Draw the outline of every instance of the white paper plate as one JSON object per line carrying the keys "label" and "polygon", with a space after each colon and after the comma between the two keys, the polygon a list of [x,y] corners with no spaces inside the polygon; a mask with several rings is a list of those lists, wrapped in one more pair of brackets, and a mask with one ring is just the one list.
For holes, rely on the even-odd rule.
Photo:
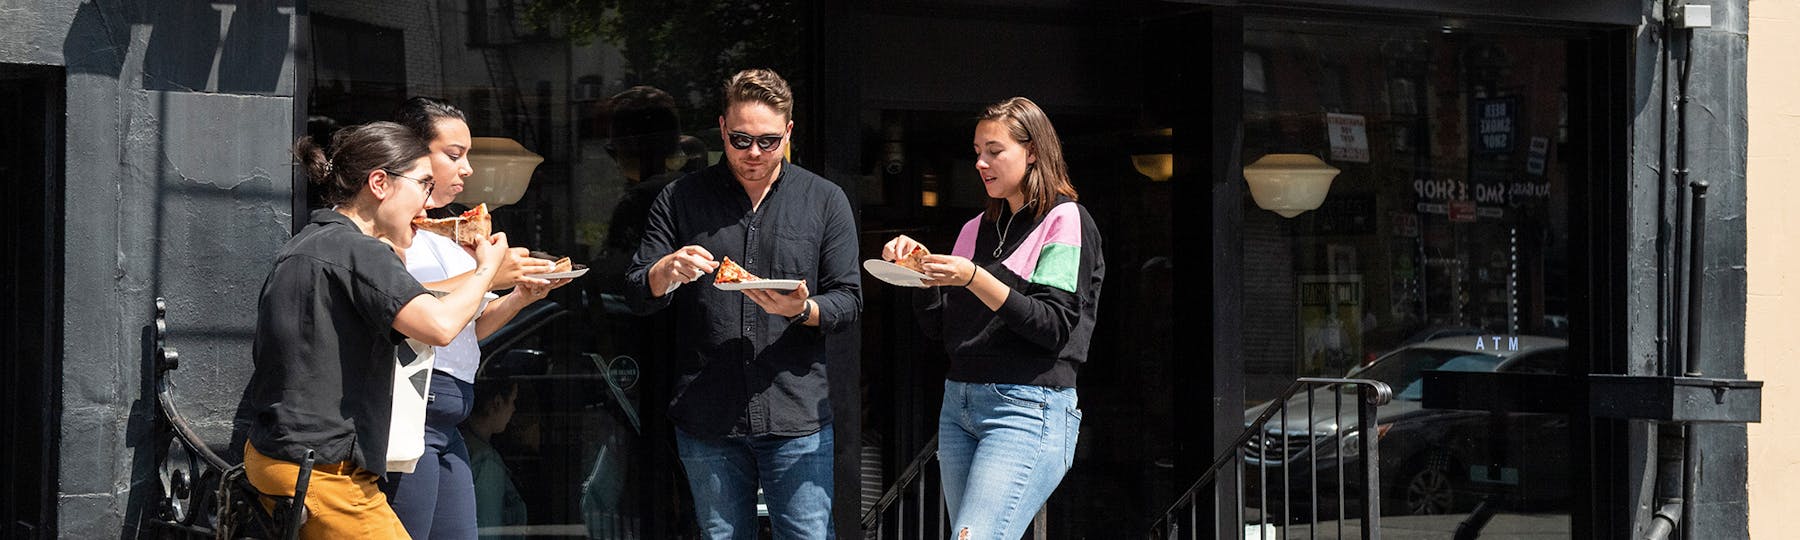
{"label": "white paper plate", "polygon": [[863,262],[864,269],[877,278],[890,284],[907,287],[922,288],[929,287],[922,281],[927,277],[923,274],[891,262],[879,259],[870,259]]}
{"label": "white paper plate", "polygon": [[729,291],[739,291],[749,289],[771,289],[785,291],[791,291],[797,289],[803,282],[799,280],[785,279],[763,279],[759,280],[732,283],[713,283],[716,288]]}
{"label": "white paper plate", "polygon": [[528,277],[547,279],[553,279],[574,278],[579,277],[588,272],[590,268],[584,268],[565,272],[546,273],[540,274],[527,274]]}

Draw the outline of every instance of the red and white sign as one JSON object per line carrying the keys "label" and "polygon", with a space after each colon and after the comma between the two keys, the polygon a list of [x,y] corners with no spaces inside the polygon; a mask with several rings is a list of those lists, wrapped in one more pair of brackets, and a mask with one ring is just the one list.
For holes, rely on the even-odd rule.
{"label": "red and white sign", "polygon": [[1477,221],[1477,207],[1475,202],[1470,200],[1456,200],[1448,202],[1448,217],[1451,222],[1467,223]]}
{"label": "red and white sign", "polygon": [[1365,118],[1360,115],[1326,113],[1327,126],[1331,149],[1331,160],[1336,161],[1366,163],[1370,161],[1369,145]]}

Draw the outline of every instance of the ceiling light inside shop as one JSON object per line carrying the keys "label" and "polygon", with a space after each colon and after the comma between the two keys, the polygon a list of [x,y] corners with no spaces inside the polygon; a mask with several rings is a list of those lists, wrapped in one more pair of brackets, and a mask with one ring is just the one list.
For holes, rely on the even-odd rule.
{"label": "ceiling light inside shop", "polygon": [[525,148],[518,142],[508,138],[476,137],[472,139],[473,146],[468,155],[473,174],[465,180],[465,190],[457,197],[457,202],[470,206],[485,204],[491,209],[515,203],[523,196],[531,180],[536,167],[544,161],[543,157]]}
{"label": "ceiling light inside shop", "polygon": [[1267,154],[1244,168],[1244,175],[1254,200],[1259,207],[1289,218],[1319,207],[1328,193],[1333,180],[1341,170],[1310,154]]}
{"label": "ceiling light inside shop", "polygon": [[1160,182],[1169,180],[1173,174],[1173,154],[1161,153],[1163,154],[1146,154],[1132,155],[1131,159],[1136,170],[1153,181]]}
{"label": "ceiling light inside shop", "polygon": [[1173,156],[1171,150],[1173,132],[1172,128],[1162,128],[1137,135],[1137,152],[1131,155],[1132,164],[1137,171],[1154,182],[1168,181],[1173,175]]}

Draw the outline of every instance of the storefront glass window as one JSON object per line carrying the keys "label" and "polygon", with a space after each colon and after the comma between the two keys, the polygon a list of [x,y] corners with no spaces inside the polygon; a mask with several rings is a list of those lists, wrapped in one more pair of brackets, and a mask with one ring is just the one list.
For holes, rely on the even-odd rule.
{"label": "storefront glass window", "polygon": [[[1186,53],[1152,45],[1141,19],[1120,8],[1095,9],[1101,17],[997,18],[991,9],[954,16],[905,5],[823,23],[806,21],[818,2],[534,2],[475,0],[388,5],[336,0],[311,3],[313,52],[308,110],[314,132],[384,118],[408,95],[440,96],[470,114],[475,159],[503,147],[542,157],[518,200],[471,188],[451,210],[485,201],[512,242],[589,265],[591,272],[551,296],[556,305],[489,340],[477,393],[499,395],[512,406],[475,414],[505,479],[477,478],[478,486],[497,486],[505,510],[481,525],[484,535],[529,537],[678,538],[692,534],[693,518],[667,412],[672,374],[665,356],[677,337],[668,318],[630,316],[620,299],[623,271],[641,236],[648,203],[671,179],[720,160],[718,88],[731,73],[748,67],[773,67],[793,85],[797,106],[790,159],[842,185],[858,210],[862,258],[874,257],[894,234],[913,234],[937,251],[948,251],[961,225],[979,212],[985,200],[970,148],[976,116],[985,105],[1019,94],[1043,105],[1062,136],[1073,182],[1104,235],[1107,278],[1088,366],[1079,375],[1084,422],[1072,469],[1049,509],[1052,536],[1105,536],[1144,525],[1173,496],[1177,399],[1205,400],[1174,389],[1172,379],[1170,113],[1148,103],[1153,87],[1172,84],[1170,66]],[[860,379],[843,386],[861,389],[861,497],[840,491],[836,504],[867,507],[934,434],[944,370],[943,345],[921,338],[906,291],[865,278]],[[851,56],[807,37],[818,24],[860,24],[859,41],[873,45]],[[856,82],[820,81],[817,65]],[[973,51],[1019,51],[1003,61]],[[1059,3],[1046,9],[1086,13]],[[827,166],[826,155],[847,156]]]}
{"label": "storefront glass window", "polygon": [[[812,97],[799,46],[803,37],[798,2],[542,2],[475,0],[392,3],[327,0],[310,3],[312,51],[308,108],[310,132],[322,136],[335,127],[385,119],[408,96],[440,97],[467,113],[475,145],[470,154],[478,173],[446,215],[485,202],[510,242],[590,267],[590,272],[525,312],[484,344],[476,408],[465,432],[475,453],[482,537],[684,538],[693,535],[693,521],[666,411],[672,375],[665,360],[674,340],[668,315],[639,317],[628,314],[620,297],[624,270],[644,230],[647,208],[660,189],[681,174],[717,162],[722,148],[717,125],[721,86],[732,73],[751,66],[776,69],[804,100]],[[511,180],[483,168],[506,156],[543,159]],[[528,181],[520,195],[512,181]]]}
{"label": "storefront glass window", "polygon": [[1570,219],[1568,140],[1566,39],[1482,31],[1451,24],[1399,28],[1307,20],[1247,19],[1244,43],[1244,164],[1290,159],[1339,170],[1321,204],[1286,218],[1277,212],[1286,202],[1244,197],[1244,344],[1247,397],[1253,407],[1271,399],[1297,376],[1374,378],[1391,384],[1397,399],[1381,409],[1383,501],[1387,527],[1452,533],[1470,516],[1492,511],[1490,529],[1559,536],[1568,532],[1570,434],[1566,416],[1421,410],[1419,378],[1425,370],[1565,374],[1572,371],[1568,320]]}

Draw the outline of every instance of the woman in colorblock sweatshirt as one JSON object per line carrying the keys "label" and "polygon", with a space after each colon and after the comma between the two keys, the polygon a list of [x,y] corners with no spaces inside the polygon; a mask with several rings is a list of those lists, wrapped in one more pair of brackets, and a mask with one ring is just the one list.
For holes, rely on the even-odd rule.
{"label": "woman in colorblock sweatshirt", "polygon": [[[977,170],[989,198],[986,211],[965,224],[950,255],[924,256],[925,289],[916,294],[915,310],[926,334],[942,340],[950,359],[939,423],[939,450],[944,496],[957,539],[1017,539],[1071,466],[1081,421],[1076,389],[1079,367],[1086,361],[1104,274],[1100,235],[1069,181],[1058,137],[1044,112],[1028,98],[1016,97],[988,107],[976,125],[973,143]],[[923,246],[902,235],[884,245],[883,257],[892,262]]]}

